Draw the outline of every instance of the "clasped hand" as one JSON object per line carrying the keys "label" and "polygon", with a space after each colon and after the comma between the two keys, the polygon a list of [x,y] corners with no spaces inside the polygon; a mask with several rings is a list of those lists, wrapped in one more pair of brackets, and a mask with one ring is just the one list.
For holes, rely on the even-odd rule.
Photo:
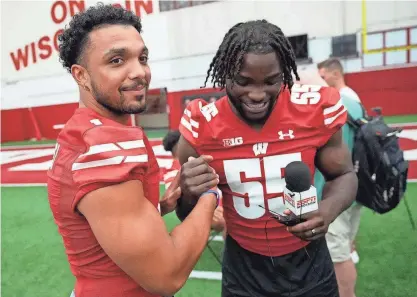
{"label": "clasped hand", "polygon": [[180,170],[160,201],[161,213],[163,215],[174,211],[177,206],[178,199],[182,196],[195,201],[200,195],[218,184],[219,178],[214,169],[210,167],[208,163],[214,159],[210,156],[201,156],[197,158],[190,157],[187,162],[183,164]]}

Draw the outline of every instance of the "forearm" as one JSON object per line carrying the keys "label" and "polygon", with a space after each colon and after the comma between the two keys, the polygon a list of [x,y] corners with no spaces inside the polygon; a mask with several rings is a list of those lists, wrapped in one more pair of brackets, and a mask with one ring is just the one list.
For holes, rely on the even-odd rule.
{"label": "forearm", "polygon": [[321,210],[327,213],[332,222],[345,210],[350,207],[355,200],[358,186],[357,176],[354,171],[350,171],[332,180],[326,182],[323,189],[323,197],[322,201],[320,205]]}
{"label": "forearm", "polygon": [[[178,276],[181,280],[186,280],[200,257],[206,246],[210,232],[212,220],[216,204],[216,199],[213,197],[201,197],[194,208],[184,221],[170,232],[174,247],[174,255],[176,262],[174,274]],[[210,196],[215,196],[212,194],[206,194]]]}

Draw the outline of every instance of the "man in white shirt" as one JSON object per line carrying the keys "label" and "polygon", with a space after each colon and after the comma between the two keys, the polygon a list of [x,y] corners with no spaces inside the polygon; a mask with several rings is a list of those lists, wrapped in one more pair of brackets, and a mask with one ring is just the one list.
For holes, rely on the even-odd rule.
{"label": "man in white shirt", "polygon": [[345,84],[343,67],[341,63],[338,59],[334,58],[329,59],[322,62],[317,65],[320,76],[326,81],[329,86],[338,89],[341,95],[341,96],[345,96],[360,102],[362,102],[356,92]]}
{"label": "man in white shirt", "polygon": [[[354,264],[360,260],[355,248],[354,239],[359,229],[361,205],[354,203],[349,209],[344,212],[329,226],[329,230],[326,235],[326,239],[332,259],[335,265],[336,275],[338,282],[340,297],[355,297],[355,286],[357,274]],[[317,65],[319,75],[324,79],[329,86],[339,90],[343,103],[347,109],[349,114],[354,118],[363,116],[360,97],[349,87],[345,84],[343,67],[338,59],[331,58],[322,62]],[[347,126],[344,132],[344,140],[350,149],[353,149],[354,131]],[[320,184],[320,179],[316,177],[315,181]]]}

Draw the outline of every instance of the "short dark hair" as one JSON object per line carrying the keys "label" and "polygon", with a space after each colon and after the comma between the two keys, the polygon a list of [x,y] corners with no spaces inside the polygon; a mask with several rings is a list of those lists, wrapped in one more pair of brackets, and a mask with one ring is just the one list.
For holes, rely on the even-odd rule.
{"label": "short dark hair", "polygon": [[105,5],[102,3],[98,3],[97,5],[89,7],[86,11],[74,15],[68,26],[58,38],[59,42],[59,56],[62,64],[70,73],[72,65],[80,63],[82,58],[85,47],[88,41],[89,33],[95,29],[107,25],[113,25],[117,24],[124,25],[131,25],[141,34],[142,27],[140,19],[135,14],[120,7],[115,7],[112,5]]}
{"label": "short dark hair", "polygon": [[172,152],[173,148],[178,142],[181,134],[180,133],[178,130],[172,130],[174,131],[169,131],[163,140],[163,146],[165,151],[167,151]]}
{"label": "short dark hair", "polygon": [[290,43],[282,31],[279,27],[264,20],[257,20],[243,23],[239,23],[232,27],[226,34],[218,50],[209,67],[204,85],[205,87],[210,76],[214,87],[218,86],[223,89],[226,83],[226,79],[234,79],[241,69],[243,61],[244,54],[250,52],[263,54],[275,51],[278,55],[283,69],[283,80],[284,86],[291,88],[294,82],[291,73],[294,72],[296,79],[299,80],[297,69],[295,54]]}
{"label": "short dark hair", "polygon": [[324,68],[332,70],[337,70],[341,72],[339,73],[344,73],[343,67],[339,59],[335,58],[330,58],[328,59],[323,61],[317,64],[317,68],[320,69]]}

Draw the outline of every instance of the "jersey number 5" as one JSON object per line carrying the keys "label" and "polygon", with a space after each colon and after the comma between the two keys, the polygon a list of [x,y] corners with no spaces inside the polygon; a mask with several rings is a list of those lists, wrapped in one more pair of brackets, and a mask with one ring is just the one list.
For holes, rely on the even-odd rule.
{"label": "jersey number 5", "polygon": [[321,88],[321,86],[315,85],[306,85],[294,84],[291,90],[291,102],[295,104],[305,105],[310,104],[316,104],[320,101],[321,95],[319,91]]}
{"label": "jersey number 5", "polygon": [[[232,191],[243,196],[247,194],[249,203],[245,203],[245,198],[233,195],[233,202],[236,212],[245,219],[258,219],[264,215],[266,206],[275,212],[282,213],[285,209],[282,197],[265,199],[265,194],[280,194],[284,191],[285,182],[281,174],[281,169],[285,168],[290,163],[294,161],[301,161],[301,153],[294,153],[264,157],[261,162],[260,158],[224,160],[224,169],[227,183]],[[241,177],[242,172],[247,179],[256,178],[261,178],[266,182],[256,181],[252,181],[242,182]]]}

